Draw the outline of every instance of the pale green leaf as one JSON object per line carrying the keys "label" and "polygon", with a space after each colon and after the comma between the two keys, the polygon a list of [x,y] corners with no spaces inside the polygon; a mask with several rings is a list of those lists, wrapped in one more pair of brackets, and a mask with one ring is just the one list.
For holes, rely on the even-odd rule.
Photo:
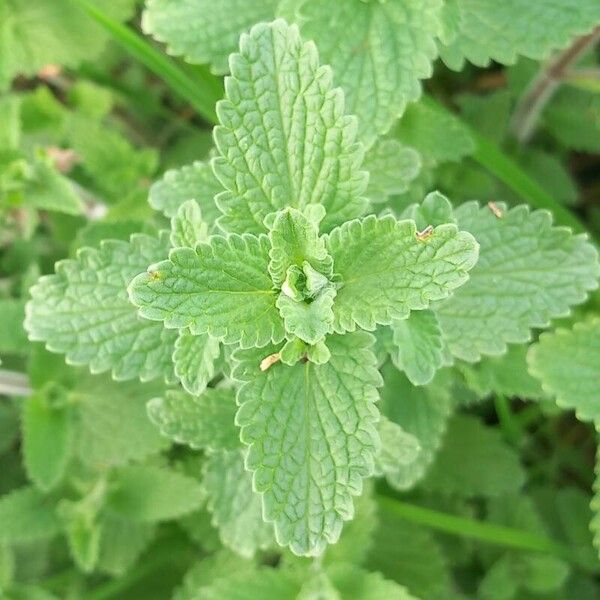
{"label": "pale green leaf", "polygon": [[[75,3],[52,0],[37,0],[33,2],[26,0],[3,0],[0,5],[0,88],[5,87],[16,74],[33,75],[45,65],[52,63],[71,66],[75,66],[82,60],[95,57],[103,48],[108,36],[95,22],[85,15]],[[91,0],[93,4],[114,18],[125,21],[132,14],[133,0]]]}
{"label": "pale green leaf", "polygon": [[205,496],[201,486],[195,479],[164,468],[139,465],[119,468],[115,471],[111,487],[106,502],[107,509],[116,514],[134,521],[149,522],[168,520],[179,517],[194,510],[200,506]]}
{"label": "pale green leaf", "polygon": [[503,2],[492,0],[447,0],[444,16],[445,22],[445,34],[441,39],[448,49],[442,48],[442,57],[449,66],[458,70],[462,69],[465,58],[477,66],[487,67],[492,60],[504,64],[513,64],[520,55],[539,60],[547,58],[552,51],[566,47],[573,38],[591,31],[600,21],[600,6],[596,0],[547,0],[535,2],[524,0],[510,0]]}
{"label": "pale green leaf", "polygon": [[151,186],[149,194],[149,202],[152,207],[169,217],[175,216],[180,206],[188,200],[196,200],[201,209],[204,219],[212,227],[219,213],[214,200],[215,195],[223,191],[223,187],[215,177],[209,163],[198,161],[190,165],[168,171],[156,182]]}
{"label": "pale green leaf", "polygon": [[362,147],[356,141],[357,119],[345,115],[343,91],[332,87],[332,74],[329,67],[319,66],[315,44],[302,42],[297,28],[279,20],[269,24],[259,24],[241,38],[240,53],[230,56],[231,75],[226,81],[226,99],[216,104],[220,124],[213,132],[220,155],[212,161],[215,174],[226,190],[217,196],[217,204],[224,214],[218,222],[227,231],[260,233],[266,230],[262,220],[270,213],[287,206],[302,207],[319,202],[328,210],[321,227],[327,231],[349,219],[359,216],[366,210],[368,203],[363,196],[367,183],[367,173],[360,170],[363,157]]}
{"label": "pale green leaf", "polygon": [[529,371],[540,381],[544,391],[555,397],[558,405],[566,409],[573,409],[581,420],[593,422],[600,431],[600,391],[599,380],[600,358],[600,319],[595,318],[577,323],[569,330],[560,328],[553,332],[548,332],[541,335],[538,342],[531,347],[528,355]]}
{"label": "pale green leaf", "polygon": [[239,449],[219,451],[209,456],[203,470],[203,484],[208,497],[207,506],[212,515],[212,523],[219,531],[220,539],[224,545],[243,557],[251,558],[258,550],[269,548],[275,544],[273,526],[263,520],[260,495],[253,492],[251,474],[245,470],[243,453]]}
{"label": "pale green leaf", "polygon": [[532,327],[547,327],[553,318],[568,315],[570,307],[583,302],[589,291],[597,288],[600,269],[597,252],[584,235],[574,235],[566,227],[552,227],[550,212],[540,210],[532,212],[524,205],[509,210],[502,204],[496,205],[502,215],[500,219],[487,207],[481,207],[475,202],[468,202],[454,211],[459,226],[472,233],[480,244],[480,256],[468,282],[450,298],[434,306],[446,341],[453,356],[472,362],[479,360],[482,355],[500,355],[506,351],[508,343],[524,343],[530,339]]}
{"label": "pale green leaf", "polygon": [[129,286],[130,299],[139,308],[140,315],[150,320],[163,321],[167,328],[180,328],[189,327],[191,333],[197,335],[206,333],[227,343],[239,343],[245,347],[256,345],[260,346],[283,339],[283,329],[282,322],[275,304],[276,294],[267,270],[269,258],[269,241],[266,236],[240,235],[234,234],[226,237],[212,236],[209,243],[197,245],[195,249],[187,248],[172,249],[168,260],[149,266],[147,272],[136,277]]}
{"label": "pale green leaf", "polygon": [[172,359],[173,359],[175,376],[179,379],[184,389],[193,395],[200,395],[215,374],[215,365],[220,353],[219,341],[206,334],[198,335],[192,335],[187,329],[181,329],[176,341]]}
{"label": "pale green leaf", "polygon": [[41,540],[51,538],[59,532],[59,523],[55,513],[54,504],[33,487],[23,487],[0,497],[0,542],[6,542],[11,543]]}
{"label": "pale green leaf", "polygon": [[460,363],[458,367],[464,376],[469,387],[473,389],[481,398],[495,393],[511,397],[518,397],[530,399],[540,399],[544,396],[540,382],[533,377],[528,371],[526,357],[528,350],[527,345],[510,345],[506,354],[498,357],[485,357],[477,364]]}
{"label": "pale green leaf", "polygon": [[391,357],[397,368],[405,372],[409,380],[415,385],[424,385],[431,382],[436,372],[443,365],[443,346],[442,333],[435,313],[429,310],[412,311],[407,319],[392,321],[393,339],[394,346]]}
{"label": "pale green leaf", "polygon": [[393,479],[399,469],[405,469],[413,463],[418,457],[421,451],[421,447],[417,438],[413,435],[406,432],[396,423],[390,420],[386,416],[381,416],[379,423],[379,432],[381,440],[381,449],[376,459],[376,468],[378,473]]}
{"label": "pale green leaf", "polygon": [[24,463],[29,477],[41,490],[48,491],[57,485],[65,472],[73,447],[73,418],[72,409],[68,404],[68,399],[65,389],[52,385],[34,393],[26,400],[23,412],[23,449]]}
{"label": "pale green leaf", "polygon": [[170,54],[181,55],[190,63],[210,63],[212,71],[217,74],[228,73],[228,55],[236,50],[240,34],[256,23],[274,18],[277,0],[261,0],[257,2],[249,2],[245,0],[221,0],[217,3],[207,0],[148,0],[142,22],[144,31],[167,45],[167,49]]}
{"label": "pale green leaf", "polygon": [[407,103],[417,99],[421,92],[420,80],[432,77],[432,61],[437,57],[435,37],[439,34],[442,3],[438,0],[389,0],[385,2],[365,2],[358,0],[348,0],[341,2],[324,2],[320,0],[301,0],[297,17],[303,36],[316,42],[322,61],[332,66],[335,84],[341,86],[346,94],[348,111],[358,116],[360,136],[369,146],[380,134],[387,132],[395,120],[402,115]]}
{"label": "pale green leaf", "polygon": [[410,105],[394,130],[394,135],[400,142],[413,148],[420,153],[426,164],[435,164],[450,161],[459,161],[475,151],[475,143],[468,129],[457,117],[446,111],[442,112],[431,107],[424,102]]}
{"label": "pale green leaf", "polygon": [[456,224],[452,205],[448,199],[437,190],[426,195],[423,201],[419,203],[415,203],[407,206],[401,215],[401,219],[410,219],[414,220],[419,230],[424,230],[429,226],[436,226],[448,223],[452,223]]}
{"label": "pale green leaf", "polygon": [[195,449],[219,450],[224,449],[237,449],[240,445],[238,431],[234,424],[236,409],[234,390],[229,389],[207,389],[201,396],[191,396],[182,391],[168,390],[163,398],[155,398],[148,403],[148,414],[151,420],[159,429],[162,434],[176,442],[186,444]]}
{"label": "pale green leaf", "polygon": [[4,298],[0,300],[0,313],[2,316],[2,327],[0,330],[0,353],[15,354],[26,354],[28,345],[26,333],[23,327],[24,315],[24,301],[10,298]]}
{"label": "pale green leaf", "polygon": [[21,139],[21,99],[16,95],[6,95],[0,99],[0,146],[5,150],[18,150]]}
{"label": "pale green leaf", "polygon": [[395,139],[383,139],[370,149],[365,158],[364,168],[369,172],[369,181],[366,194],[372,203],[384,203],[390,195],[401,194],[407,191],[411,182],[416,178],[421,169],[421,158],[419,153],[413,148],[405,146]]}
{"label": "pale green leaf", "polygon": [[380,218],[370,215],[364,219],[351,221],[332,231],[327,240],[327,247],[334,260],[334,269],[341,282],[334,305],[335,321],[334,328],[337,332],[352,331],[358,326],[371,331],[378,324],[389,324],[395,319],[408,317],[410,311],[428,308],[430,302],[444,298],[467,281],[469,270],[476,264],[478,245],[470,233],[459,231],[454,224],[439,225],[427,238],[419,239],[414,221],[398,221],[391,215]]}
{"label": "pale green leaf", "polygon": [[123,575],[130,568],[150,542],[154,535],[155,525],[147,523],[142,523],[123,518],[115,514],[107,513],[102,515],[100,523],[101,528],[99,552],[97,566],[98,570],[105,572],[113,576]]}
{"label": "pale green leaf", "polygon": [[238,392],[239,411],[236,422],[242,427],[241,440],[250,446],[246,462],[247,468],[254,472],[254,488],[262,494],[264,518],[274,523],[277,541],[299,555],[317,555],[339,538],[343,522],[353,517],[352,496],[362,493],[362,479],[372,473],[379,442],[375,424],[378,416],[374,403],[378,397],[376,388],[381,382],[376,367],[376,359],[371,349],[373,337],[362,332],[351,335],[329,337],[327,342],[331,353],[330,361],[322,366],[304,361],[291,367],[278,363],[262,373],[258,370],[259,354],[254,351],[238,357],[256,363],[256,367],[242,367],[236,371],[236,376],[251,376]]}
{"label": "pale green leaf", "polygon": [[297,577],[283,570],[265,567],[261,567],[252,572],[238,573],[234,571],[215,581],[211,584],[201,588],[201,595],[196,596],[193,600],[252,600],[297,600],[301,585]]}
{"label": "pale green leaf", "polygon": [[208,225],[203,221],[201,210],[198,204],[195,200],[188,200],[179,207],[175,216],[171,218],[171,231],[170,238],[171,246],[176,247],[180,247],[185,246],[194,248],[197,243],[208,241]]}
{"label": "pale green leaf", "polygon": [[61,518],[71,556],[76,565],[87,574],[93,570],[97,562],[99,554],[101,530],[97,522],[95,511],[91,511],[85,504],[62,499],[59,505],[59,514]]}
{"label": "pale green leaf", "polygon": [[156,388],[143,386],[136,382],[116,383],[103,378],[85,378],[71,394],[77,404],[76,439],[77,453],[80,459],[92,466],[120,465],[132,460],[140,460],[148,456],[158,453],[168,445],[167,441],[163,438],[149,420],[146,413],[146,402],[158,393]]}
{"label": "pale green leaf", "polygon": [[[327,569],[328,578],[344,600],[417,600],[406,588],[391,580],[385,579],[379,572],[368,572],[353,565],[341,563],[334,565]],[[315,600],[320,597],[314,596]]]}
{"label": "pale green leaf", "polygon": [[505,443],[499,430],[485,425],[477,418],[465,415],[456,416],[450,421],[444,442],[425,478],[420,485],[425,489],[437,494],[452,494],[466,497],[481,496],[497,496],[508,493],[517,493],[525,482],[525,473],[514,450]]}
{"label": "pale green leaf", "polygon": [[85,248],[78,251],[77,258],[57,262],[55,274],[44,276],[31,288],[31,299],[27,305],[25,326],[32,341],[44,341],[48,350],[65,354],[68,364],[88,365],[92,373],[101,373],[110,370],[115,379],[123,380],[138,377],[144,381],[159,377],[170,379],[172,375],[171,357],[176,333],[164,330],[160,324],[151,323],[139,317],[127,298],[127,286],[132,277],[144,270],[148,264],[162,258],[167,251],[167,241],[163,236],[160,240],[146,235],[133,235],[130,242],[111,240],[103,242],[99,249]]}
{"label": "pale green leaf", "polygon": [[441,444],[452,408],[448,386],[439,374],[429,386],[413,386],[405,375],[389,364],[384,370],[384,386],[382,392],[382,410],[389,419],[401,427],[404,432],[416,438],[421,449],[415,460],[406,465],[398,463],[395,469],[386,473],[387,481],[394,487],[401,490],[409,489],[424,476]]}

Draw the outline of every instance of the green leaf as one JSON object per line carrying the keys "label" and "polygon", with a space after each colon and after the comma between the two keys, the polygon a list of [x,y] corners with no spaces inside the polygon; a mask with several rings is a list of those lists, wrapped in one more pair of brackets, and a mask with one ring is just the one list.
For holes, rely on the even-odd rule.
{"label": "green leaf", "polygon": [[6,542],[10,543],[42,540],[51,538],[59,532],[59,523],[56,517],[54,504],[33,487],[23,487],[0,497],[0,542]]}
{"label": "green leaf", "polygon": [[0,352],[10,354],[25,354],[27,351],[27,337],[23,327],[24,313],[24,302],[21,300],[7,298],[5,299],[0,299],[0,313],[2,316],[2,327],[0,330]]}
{"label": "green leaf", "polygon": [[477,261],[477,244],[471,234],[457,229],[453,224],[439,225],[428,238],[419,239],[414,221],[398,221],[390,215],[380,218],[371,215],[361,220],[355,220],[347,223],[331,232],[327,239],[327,246],[334,260],[334,268],[341,281],[334,307],[335,319],[334,328],[336,332],[353,331],[358,327],[374,331],[376,324],[389,324],[395,319],[407,318],[411,310],[427,309],[430,302],[444,298],[467,281],[469,271]]}
{"label": "green leaf", "polygon": [[[417,600],[410,594],[406,588],[393,581],[384,578],[379,572],[368,572],[353,565],[340,563],[327,568],[327,574],[332,584],[340,593],[339,597],[345,600]],[[320,598],[319,595],[313,598]]]}
{"label": "green leaf", "polygon": [[141,386],[138,382],[116,383],[103,378],[85,378],[72,393],[73,400],[77,403],[76,440],[77,455],[88,465],[95,466],[120,465],[132,460],[140,460],[157,453],[169,445],[149,420],[146,413],[146,402],[157,394],[157,387]]}
{"label": "green leaf", "polygon": [[297,596],[300,590],[300,581],[291,574],[282,570],[265,567],[261,567],[252,572],[240,573],[234,572],[216,580],[209,585],[201,589],[203,600],[255,600],[259,598],[263,600],[297,600]]}
{"label": "green leaf", "polygon": [[[107,36],[75,6],[68,2],[57,3],[53,0],[36,0],[35,5],[25,0],[11,0],[10,3],[4,2],[0,3],[0,22],[3,26],[0,30],[0,88],[4,88],[16,74],[33,75],[45,65],[52,63],[74,67],[83,60],[95,57],[104,47]],[[93,0],[94,5],[105,10],[115,19],[124,20],[131,16],[134,4],[133,0]]]}
{"label": "green leaf", "polygon": [[28,476],[41,490],[48,491],[59,483],[64,473],[71,455],[73,444],[73,416],[71,407],[65,390],[56,385],[51,384],[27,398],[23,411],[23,447],[24,461]]}
{"label": "green leaf", "polygon": [[451,161],[459,161],[475,151],[475,142],[466,126],[456,117],[452,113],[439,111],[424,102],[420,102],[410,105],[394,130],[394,137],[404,144],[413,148],[422,155],[424,162],[434,164]]}
{"label": "green leaf", "polygon": [[593,536],[593,542],[600,558],[600,448],[597,450],[595,472],[596,476],[593,487],[594,495],[590,505],[590,507],[594,515],[591,521],[590,526]]}
{"label": "green leaf", "polygon": [[387,481],[395,488],[402,490],[409,489],[424,476],[441,444],[452,409],[449,387],[440,373],[429,386],[413,386],[405,375],[392,366],[388,364],[383,372],[385,384],[382,391],[382,412],[393,422],[400,426],[404,432],[416,438],[421,449],[414,461],[407,465],[398,463],[395,470],[386,472]]}
{"label": "green leaf", "polygon": [[417,100],[421,92],[420,80],[432,77],[432,61],[437,57],[435,38],[440,31],[441,4],[440,0],[389,0],[385,2],[363,2],[356,0],[327,3],[316,0],[304,0],[299,3],[298,20],[304,38],[315,40],[323,62],[331,65],[334,75],[334,82],[342,87],[346,95],[348,110],[359,117],[360,137],[370,146],[379,134],[387,132],[395,120],[402,115],[407,103]]}
{"label": "green leaf", "polygon": [[206,242],[208,239],[208,225],[203,221],[200,208],[198,204],[195,200],[190,200],[183,203],[178,209],[176,214],[171,220],[171,233],[170,238],[171,246],[177,247],[187,246],[193,249],[198,242]]}
{"label": "green leaf", "polygon": [[0,146],[5,150],[18,150],[21,139],[21,99],[16,95],[6,95],[0,99]]}
{"label": "green leaf", "polygon": [[580,420],[593,422],[600,432],[600,390],[598,384],[598,366],[600,362],[600,318],[595,318],[590,320],[577,323],[569,330],[561,328],[541,335],[538,342],[531,347],[528,355],[529,371],[541,382],[543,390],[556,398],[557,404],[563,408],[574,410]]}
{"label": "green leaf", "polygon": [[397,424],[391,421],[387,417],[382,416],[379,422],[379,432],[381,440],[381,450],[376,459],[376,467],[378,472],[391,479],[395,477],[399,469],[404,469],[413,463],[419,455],[421,448],[419,441],[415,436],[406,432]]}
{"label": "green leaf", "polygon": [[245,470],[243,453],[238,449],[224,451],[219,451],[209,456],[203,470],[203,484],[208,497],[207,507],[212,514],[212,523],[219,531],[220,539],[224,545],[243,557],[250,558],[259,550],[274,546],[275,541],[272,524],[263,521],[260,495],[253,492],[251,474]]}
{"label": "green leaf", "polygon": [[128,300],[126,288],[132,277],[144,270],[148,264],[161,258],[167,252],[167,241],[164,236],[160,240],[144,235],[133,235],[129,243],[113,240],[103,242],[99,249],[85,248],[78,251],[77,258],[57,262],[55,274],[42,277],[30,290],[31,298],[26,308],[25,326],[32,341],[44,341],[48,350],[65,354],[68,363],[76,365],[89,365],[91,373],[101,373],[110,370],[114,379],[123,380],[139,377],[143,382],[158,377],[170,379],[172,375],[171,356],[176,335],[157,324],[141,319]]}
{"label": "green leaf", "polygon": [[250,447],[245,466],[254,473],[254,488],[262,494],[264,518],[274,523],[277,541],[299,555],[316,555],[321,553],[327,544],[337,541],[344,521],[353,517],[352,496],[362,493],[362,479],[371,473],[379,441],[375,426],[377,411],[373,403],[377,400],[376,386],[381,383],[371,346],[374,340],[369,334],[362,332],[351,335],[328,337],[331,359],[323,366],[305,362],[289,367],[280,363],[261,373],[258,368],[260,354],[255,350],[237,354],[238,359],[258,363],[252,374],[248,368],[238,369],[235,376],[250,375],[249,380],[239,389],[237,423],[242,427],[241,440]]}
{"label": "green leaf", "polygon": [[197,161],[190,165],[168,171],[156,182],[151,186],[149,194],[149,204],[156,210],[160,211],[168,217],[174,217],[182,204],[189,200],[196,200],[207,223],[212,226],[220,213],[214,201],[216,194],[223,191],[223,187],[215,177],[209,163]]}
{"label": "green leaf", "polygon": [[366,155],[364,166],[369,173],[369,181],[366,194],[372,203],[384,203],[390,196],[403,193],[407,191],[411,182],[416,178],[421,169],[421,156],[415,149],[405,146],[395,139],[382,139]]}
{"label": "green leaf", "polygon": [[519,55],[539,60],[547,58],[552,51],[566,47],[573,38],[591,31],[600,21],[600,7],[595,0],[580,0],[575,4],[570,0],[553,0],[546,4],[521,0],[511,0],[500,3],[493,0],[448,0],[444,13],[444,33],[441,38],[443,43],[441,54],[446,64],[457,70],[462,69],[465,58],[477,66],[487,67],[492,60],[504,64],[513,64]]}
{"label": "green leaf", "polygon": [[162,521],[177,518],[198,508],[202,503],[204,495],[201,485],[194,479],[164,468],[139,465],[119,468],[114,474],[113,485],[107,497],[106,505],[108,510],[118,515],[135,521],[144,522]]}
{"label": "green leaf", "polygon": [[193,395],[200,395],[215,374],[215,365],[220,353],[219,341],[206,334],[200,335],[193,335],[183,328],[179,333],[173,354],[174,372],[186,391]]}
{"label": "green leaf", "polygon": [[129,287],[130,300],[140,308],[139,314],[147,319],[162,321],[167,328],[180,328],[189,327],[191,333],[197,335],[206,333],[227,343],[240,343],[243,347],[264,345],[271,341],[277,342],[283,340],[283,326],[275,305],[276,293],[267,271],[268,263],[269,242],[266,236],[241,235],[234,234],[226,237],[213,236],[208,244],[198,244],[195,249],[178,247],[170,252],[169,259],[150,266],[147,272],[135,277]]}
{"label": "green leaf", "polygon": [[63,500],[58,507],[66,535],[70,553],[76,565],[83,571],[87,573],[91,572],[97,563],[99,554],[101,530],[97,522],[95,511],[90,511],[85,504]]}
{"label": "green leaf", "polygon": [[481,398],[493,394],[499,394],[511,397],[518,397],[532,399],[541,399],[544,395],[540,382],[529,373],[526,358],[528,347],[524,345],[510,345],[505,355],[497,357],[485,357],[477,364],[460,363],[458,367],[464,376],[469,387],[475,391]]}
{"label": "green leaf", "polygon": [[518,455],[504,442],[499,430],[485,425],[477,418],[465,415],[457,416],[450,421],[444,442],[435,460],[421,484],[423,488],[436,494],[452,494],[466,497],[479,496],[497,496],[507,493],[517,493],[525,482],[525,473],[520,464]]}
{"label": "green leaf", "polygon": [[148,414],[152,422],[158,427],[162,434],[176,442],[186,444],[195,449],[219,450],[224,449],[229,450],[239,448],[240,444],[238,431],[234,424],[236,409],[233,389],[207,389],[201,396],[191,396],[181,391],[168,390],[164,397],[151,400],[148,404]]}
{"label": "green leaf", "polygon": [[447,223],[456,223],[452,205],[446,197],[437,190],[426,195],[422,202],[409,205],[402,213],[401,218],[414,220],[419,230],[423,230],[430,225],[435,226],[441,225]]}
{"label": "green leaf", "polygon": [[412,311],[407,319],[392,321],[394,349],[390,355],[397,368],[405,372],[409,380],[415,385],[424,385],[431,382],[436,372],[443,365],[443,346],[442,333],[435,313],[429,310]]}
{"label": "green leaf", "polygon": [[101,529],[99,553],[97,565],[98,569],[115,577],[123,574],[130,568],[150,542],[155,533],[154,524],[136,522],[110,513],[102,514],[100,522]]}
{"label": "green leaf", "polygon": [[220,75],[228,72],[228,55],[236,50],[240,34],[256,23],[272,19],[275,12],[276,0],[262,0],[258,2],[248,2],[244,0],[223,0],[216,5],[209,0],[182,0],[175,2],[168,0],[148,0],[143,16],[142,25],[144,31],[167,45],[167,49],[170,54],[183,56],[188,63],[210,63],[212,72]]}
{"label": "green leaf", "polygon": [[483,354],[500,355],[507,351],[507,343],[524,343],[530,339],[532,327],[548,327],[551,319],[569,314],[570,307],[583,302],[589,291],[597,288],[600,269],[597,252],[584,235],[572,235],[569,229],[562,227],[552,227],[550,212],[542,210],[531,212],[528,207],[522,205],[507,211],[503,204],[496,205],[503,217],[499,218],[487,207],[482,208],[475,202],[469,202],[458,208],[455,213],[459,226],[472,233],[480,244],[480,259],[471,274],[469,282],[448,299],[434,306],[445,340],[454,356],[472,362],[479,360]]}
{"label": "green leaf", "polygon": [[227,231],[259,233],[265,231],[263,220],[269,213],[288,206],[301,208],[314,203],[321,203],[327,210],[321,229],[327,231],[347,220],[362,215],[368,204],[363,196],[367,183],[367,173],[360,170],[363,157],[362,147],[356,143],[356,119],[344,114],[344,97],[341,90],[333,88],[331,69],[319,65],[315,44],[302,42],[297,28],[278,20],[270,24],[259,24],[241,38],[240,53],[230,56],[231,75],[226,82],[226,99],[216,104],[220,124],[213,132],[220,155],[212,161],[215,174],[226,190],[217,196],[217,203],[223,214],[218,223]]}
{"label": "green leaf", "polygon": [[22,191],[24,204],[38,209],[74,215],[78,215],[84,212],[84,206],[80,197],[76,192],[72,183],[52,166],[47,158],[41,157],[28,164],[26,178],[23,183]]}

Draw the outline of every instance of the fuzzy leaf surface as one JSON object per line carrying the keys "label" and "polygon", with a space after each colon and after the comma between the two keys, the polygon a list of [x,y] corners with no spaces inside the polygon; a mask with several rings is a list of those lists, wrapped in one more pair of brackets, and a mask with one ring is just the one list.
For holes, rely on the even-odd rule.
{"label": "fuzzy leaf surface", "polygon": [[524,343],[530,339],[532,327],[547,327],[553,318],[567,315],[571,306],[582,303],[589,292],[597,287],[600,268],[597,252],[584,235],[573,235],[566,227],[552,227],[550,212],[540,210],[531,212],[524,204],[507,211],[505,206],[497,204],[503,215],[498,219],[488,207],[481,207],[475,202],[468,202],[457,209],[455,213],[459,226],[472,233],[480,244],[480,259],[471,273],[469,282],[448,299],[434,306],[445,339],[453,356],[475,363],[483,355],[499,355],[505,353],[508,343]]}
{"label": "fuzzy leaf surface", "polygon": [[243,346],[264,345],[271,341],[280,341],[283,337],[283,326],[275,305],[276,293],[268,273],[269,243],[267,236],[240,235],[234,234],[226,237],[213,236],[209,243],[199,244],[194,248],[176,248],[171,251],[169,259],[153,265],[133,280],[129,287],[130,299],[139,309],[140,315],[147,319],[163,321],[166,328],[181,328],[188,327],[193,335],[208,334],[227,343],[239,343]]}
{"label": "fuzzy leaf surface", "polygon": [[189,247],[194,248],[197,243],[202,242],[206,242],[208,238],[208,225],[203,221],[201,210],[198,204],[195,200],[188,200],[179,207],[176,214],[171,220],[171,233],[170,238],[171,246],[176,247]]}
{"label": "fuzzy leaf surface", "polygon": [[127,298],[127,286],[134,276],[146,269],[147,265],[162,258],[167,252],[167,240],[164,236],[159,239],[135,233],[129,242],[111,240],[103,242],[99,249],[82,248],[75,258],[57,262],[55,274],[41,277],[31,289],[31,299],[27,305],[25,325],[31,341],[44,341],[48,350],[65,354],[67,363],[77,365],[88,365],[92,373],[111,371],[113,377],[119,381],[139,377],[143,382],[158,377],[172,379],[171,356],[176,335],[157,324],[140,318]]}
{"label": "fuzzy leaf surface", "polygon": [[376,388],[381,382],[372,348],[373,337],[362,332],[350,335],[329,337],[327,341],[332,356],[324,366],[302,361],[291,368],[278,362],[263,373],[257,370],[260,355],[257,351],[238,354],[238,359],[257,364],[255,368],[238,368],[237,376],[247,374],[249,379],[239,390],[237,423],[242,427],[241,440],[250,447],[245,466],[254,473],[254,488],[262,494],[264,519],[274,523],[277,541],[299,555],[316,555],[323,551],[327,543],[334,543],[339,537],[343,522],[353,517],[352,496],[362,493],[362,479],[372,473],[374,457],[378,450],[379,440],[375,425],[378,417],[374,403],[378,397]]}
{"label": "fuzzy leaf surface", "polygon": [[226,79],[226,98],[216,105],[220,124],[214,131],[215,142],[220,155],[212,161],[215,174],[226,190],[217,196],[217,204],[224,214],[218,222],[227,231],[260,233],[265,231],[263,220],[269,213],[288,206],[301,208],[314,203],[321,203],[328,210],[321,227],[325,232],[347,220],[362,215],[368,204],[363,196],[367,183],[367,174],[359,169],[363,159],[363,148],[355,142],[357,126],[355,118],[345,115],[343,91],[332,86],[332,74],[329,67],[319,66],[315,44],[303,42],[296,26],[288,26],[284,21],[278,20],[270,24],[258,24],[240,40],[240,52],[230,57],[231,76]]}
{"label": "fuzzy leaf surface", "polygon": [[556,398],[557,404],[566,409],[573,409],[580,420],[593,422],[600,431],[600,390],[598,372],[600,361],[600,319],[596,318],[591,320],[577,323],[569,330],[561,328],[541,335],[538,342],[531,347],[528,358],[530,372],[540,381],[544,390]]}
{"label": "fuzzy leaf surface", "polygon": [[327,240],[327,247],[334,260],[335,273],[342,279],[334,305],[335,320],[334,327],[336,332],[353,331],[357,326],[372,331],[377,324],[390,324],[393,319],[406,318],[412,310],[427,309],[430,302],[444,298],[467,281],[469,271],[477,261],[478,244],[470,233],[459,231],[454,224],[438,225],[427,239],[419,240],[414,221],[397,221],[392,215],[380,218],[370,215],[364,219],[351,221],[332,231]]}
{"label": "fuzzy leaf surface", "polygon": [[214,450],[226,449],[230,450],[238,448],[240,444],[238,431],[234,424],[236,409],[235,399],[233,390],[227,389],[209,389],[199,396],[192,396],[178,390],[168,390],[164,397],[151,400],[148,404],[148,412],[150,419],[159,429],[162,434],[176,442],[186,444],[195,449],[203,449]]}
{"label": "fuzzy leaf surface", "polygon": [[346,94],[348,111],[358,116],[360,137],[370,146],[378,135],[387,132],[395,120],[402,115],[407,103],[417,99],[421,92],[420,80],[428,78],[432,75],[432,63],[437,55],[435,39],[440,30],[441,4],[440,0],[390,0],[386,2],[364,2],[357,0],[329,3],[318,0],[303,0],[297,10],[297,17],[303,36],[316,42],[323,61],[332,66],[335,84],[340,85]]}
{"label": "fuzzy leaf surface", "polygon": [[177,338],[173,354],[174,372],[186,391],[193,395],[200,395],[205,389],[210,380],[215,376],[215,363],[219,356],[220,346],[218,341],[207,334],[193,335],[186,329],[181,329]]}

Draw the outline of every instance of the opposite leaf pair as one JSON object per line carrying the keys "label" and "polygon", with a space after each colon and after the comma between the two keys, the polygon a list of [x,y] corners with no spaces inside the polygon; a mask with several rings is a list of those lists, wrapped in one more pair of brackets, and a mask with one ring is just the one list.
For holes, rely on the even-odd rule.
{"label": "opposite leaf pair", "polygon": [[[305,214],[289,207],[268,217],[269,235],[216,235],[194,248],[175,248],[168,260],[151,266],[147,273],[137,276],[129,286],[130,298],[145,318],[164,321],[167,328],[189,328],[194,335],[206,333],[227,343],[239,343],[242,348],[281,342],[285,337],[312,345],[322,342],[327,334],[354,331],[357,326],[372,331],[377,324],[389,324],[393,319],[406,318],[411,310],[427,308],[430,301],[439,300],[464,283],[477,258],[477,243],[469,233],[459,232],[454,224],[438,226],[428,239],[419,239],[414,221],[397,221],[392,215],[381,218],[373,216],[347,223],[319,238],[318,224],[325,214],[320,205],[311,205]],[[329,354],[321,348],[316,363]],[[285,355],[294,355],[291,345]]]}

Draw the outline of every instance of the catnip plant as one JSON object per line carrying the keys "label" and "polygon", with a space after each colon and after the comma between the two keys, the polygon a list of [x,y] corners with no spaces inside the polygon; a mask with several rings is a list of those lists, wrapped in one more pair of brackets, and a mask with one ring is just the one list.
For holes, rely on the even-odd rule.
{"label": "catnip plant", "polygon": [[[86,184],[108,200],[108,217],[81,229],[72,252],[50,268],[36,266],[21,283],[27,300],[5,306],[24,316],[30,388],[19,416],[27,483],[0,496],[0,546],[14,563],[12,544],[63,537],[77,572],[123,578],[162,546],[177,559],[181,530],[196,546],[183,545],[181,564],[190,568],[174,595],[175,600],[267,598],[396,598],[400,600],[556,598],[593,598],[599,569],[587,526],[600,546],[599,489],[591,503],[581,490],[551,488],[535,465],[522,466],[526,428],[510,410],[507,398],[528,399],[539,417],[553,418],[559,406],[599,428],[600,321],[597,301],[600,267],[597,245],[569,210],[555,200],[540,172],[563,173],[542,150],[508,156],[496,148],[513,127],[524,144],[543,125],[547,135],[578,136],[579,148],[600,149],[585,131],[567,133],[557,124],[570,100],[549,99],[547,124],[526,107],[545,80],[530,67],[562,50],[578,58],[598,36],[600,5],[592,0],[572,1],[330,0],[272,1],[146,0],[141,29],[194,67],[182,70],[120,23],[128,14],[101,1],[73,0],[66,16],[98,28],[99,47],[110,33],[196,107],[212,131],[204,158],[169,169],[149,188],[147,211],[141,182],[153,176],[157,159],[149,150],[139,152],[112,130],[106,151],[76,133],[86,128],[101,138],[111,101],[84,87],[65,108],[42,96],[0,100],[0,119],[16,123],[5,178],[0,170],[0,191],[16,205],[30,197],[27,186],[51,190],[26,208],[44,225],[44,210],[95,218],[96,196],[80,192]],[[469,127],[421,90],[439,56],[448,72],[530,60],[512,75],[520,100],[498,94],[488,106],[468,96],[461,108],[474,119]],[[478,554],[421,526],[454,533],[472,523],[474,539],[519,531],[504,551]],[[30,150],[49,121],[58,122],[56,140],[73,147],[82,164],[59,172],[50,153]],[[46,59],[30,52],[14,63],[0,56],[0,84],[20,73],[35,73]],[[63,56],[71,41],[68,27],[56,61],[72,67],[88,56]],[[575,513],[584,521],[585,533],[555,532]],[[499,426],[491,426],[482,407],[492,395]],[[20,584],[0,570],[0,590],[20,590]],[[50,175],[34,182],[29,165],[43,165]],[[500,186],[474,168],[475,159],[503,182]],[[475,559],[486,565],[463,578],[459,575]],[[96,589],[82,578],[83,597]],[[496,533],[477,533],[480,520]],[[423,575],[409,565],[427,562]],[[0,0],[0,15],[13,14]]]}

